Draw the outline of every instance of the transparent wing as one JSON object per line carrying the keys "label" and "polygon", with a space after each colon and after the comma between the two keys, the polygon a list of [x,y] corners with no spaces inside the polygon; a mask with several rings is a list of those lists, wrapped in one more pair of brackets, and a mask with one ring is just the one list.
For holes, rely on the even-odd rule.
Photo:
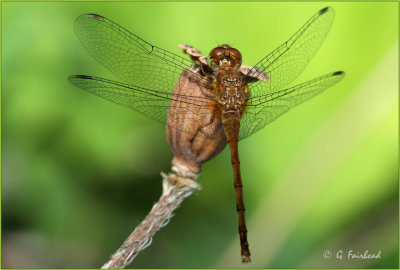
{"label": "transparent wing", "polygon": [[[183,70],[187,69],[194,63],[187,59],[155,46],[145,41],[107,18],[94,14],[86,14],[78,17],[75,22],[75,31],[82,44],[95,59],[106,67],[118,77],[128,84],[139,86],[145,88],[171,92],[174,86]],[[197,80],[207,80],[207,78],[198,76]]]}
{"label": "transparent wing", "polygon": [[[191,96],[186,94],[174,93],[143,88],[123,83],[97,77],[82,75],[74,75],[67,78],[71,83],[84,90],[120,105],[127,107],[144,115],[165,125],[169,110],[171,111],[170,115],[169,124],[174,128],[188,133],[192,133],[192,126],[188,125],[177,125],[174,123],[182,121],[183,117],[187,122],[196,121],[204,121],[212,118],[212,99],[205,97],[204,90],[196,84],[186,84],[186,90],[196,94]],[[180,81],[184,81],[181,77]],[[178,85],[178,89],[182,89]],[[203,135],[208,137],[208,134]]]}
{"label": "transparent wing", "polygon": [[251,72],[256,74],[262,72],[266,73],[270,79],[269,83],[265,86],[263,82],[259,81],[251,85],[250,92],[252,96],[264,95],[282,89],[291,83],[294,79],[298,77],[318,50],[326,36],[332,24],[334,17],[334,12],[332,8],[326,7],[318,12],[305,23],[291,38],[269,54],[254,66],[258,71],[255,69]]}
{"label": "transparent wing", "polygon": [[[315,79],[293,87],[261,96],[253,97],[248,100],[248,105],[244,114],[241,120],[239,138],[240,139],[246,138],[259,130],[286,112],[290,109],[322,92],[344,78],[344,72],[339,71],[337,72],[322,76]],[[264,83],[266,86],[268,83]]]}

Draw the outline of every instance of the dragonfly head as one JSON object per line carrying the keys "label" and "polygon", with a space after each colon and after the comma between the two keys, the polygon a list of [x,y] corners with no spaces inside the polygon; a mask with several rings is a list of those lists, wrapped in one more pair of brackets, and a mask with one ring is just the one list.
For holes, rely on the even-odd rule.
{"label": "dragonfly head", "polygon": [[210,57],[210,64],[209,62],[210,67],[214,70],[219,68],[230,67],[235,69],[239,69],[241,65],[242,57],[241,53],[236,49],[225,44],[215,48],[211,51],[209,55]]}

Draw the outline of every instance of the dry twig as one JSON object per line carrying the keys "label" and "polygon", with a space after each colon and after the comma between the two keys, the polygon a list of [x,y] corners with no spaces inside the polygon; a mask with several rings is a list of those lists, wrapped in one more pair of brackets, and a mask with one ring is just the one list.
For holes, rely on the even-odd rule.
{"label": "dry twig", "polygon": [[167,224],[172,216],[174,210],[180,205],[184,198],[188,197],[195,191],[200,189],[200,185],[195,181],[198,175],[181,166],[174,166],[172,169],[174,172],[168,175],[162,173],[163,181],[163,193],[159,200],[153,207],[150,212],[142,222],[136,228],[130,236],[125,241],[122,245],[111,257],[107,263],[102,266],[102,269],[107,269],[124,268],[133,261],[137,254],[151,244],[153,235],[161,228]]}

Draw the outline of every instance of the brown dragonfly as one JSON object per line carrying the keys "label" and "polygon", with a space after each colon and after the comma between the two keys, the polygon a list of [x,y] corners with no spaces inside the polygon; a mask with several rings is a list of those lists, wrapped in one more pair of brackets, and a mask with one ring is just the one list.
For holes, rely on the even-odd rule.
{"label": "brown dragonfly", "polygon": [[345,76],[343,71],[333,72],[295,86],[287,87],[305,68],[324,40],[333,22],[334,13],[332,8],[326,7],[310,18],[292,37],[263,58],[253,66],[242,65],[242,55],[238,50],[227,45],[222,45],[211,50],[208,58],[189,45],[180,45],[184,52],[190,56],[190,60],[155,46],[149,43],[110,20],[100,15],[88,14],[78,17],[75,23],[75,30],[82,43],[92,56],[124,82],[119,82],[87,75],[75,75],[70,77],[69,81],[80,88],[106,99],[134,110],[167,126],[167,138],[174,155],[173,165],[187,168],[194,172],[199,172],[202,163],[218,154],[228,144],[230,149],[236,195],[242,262],[250,262],[250,254],[247,235],[238,150],[238,141],[253,134],[290,109],[320,93],[340,81]]}

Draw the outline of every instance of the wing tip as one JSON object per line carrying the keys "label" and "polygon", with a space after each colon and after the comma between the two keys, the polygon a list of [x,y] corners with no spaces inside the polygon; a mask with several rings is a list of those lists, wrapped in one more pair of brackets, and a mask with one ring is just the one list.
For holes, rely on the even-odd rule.
{"label": "wing tip", "polygon": [[96,14],[86,14],[86,16],[92,19],[100,21],[104,21],[105,18],[103,16]]}
{"label": "wing tip", "polygon": [[74,84],[78,81],[80,80],[78,79],[85,79],[90,80],[94,79],[94,77],[86,75],[72,75],[67,78],[67,79],[70,83]]}
{"label": "wing tip", "polygon": [[93,77],[88,75],[72,75],[68,78],[71,79],[76,79],[74,78],[83,79],[93,79]]}
{"label": "wing tip", "polygon": [[324,8],[319,11],[319,15],[321,15],[327,12],[329,10],[333,8],[330,7],[326,7]]}
{"label": "wing tip", "polygon": [[343,71],[337,71],[332,74],[334,76],[345,75],[345,72]]}

